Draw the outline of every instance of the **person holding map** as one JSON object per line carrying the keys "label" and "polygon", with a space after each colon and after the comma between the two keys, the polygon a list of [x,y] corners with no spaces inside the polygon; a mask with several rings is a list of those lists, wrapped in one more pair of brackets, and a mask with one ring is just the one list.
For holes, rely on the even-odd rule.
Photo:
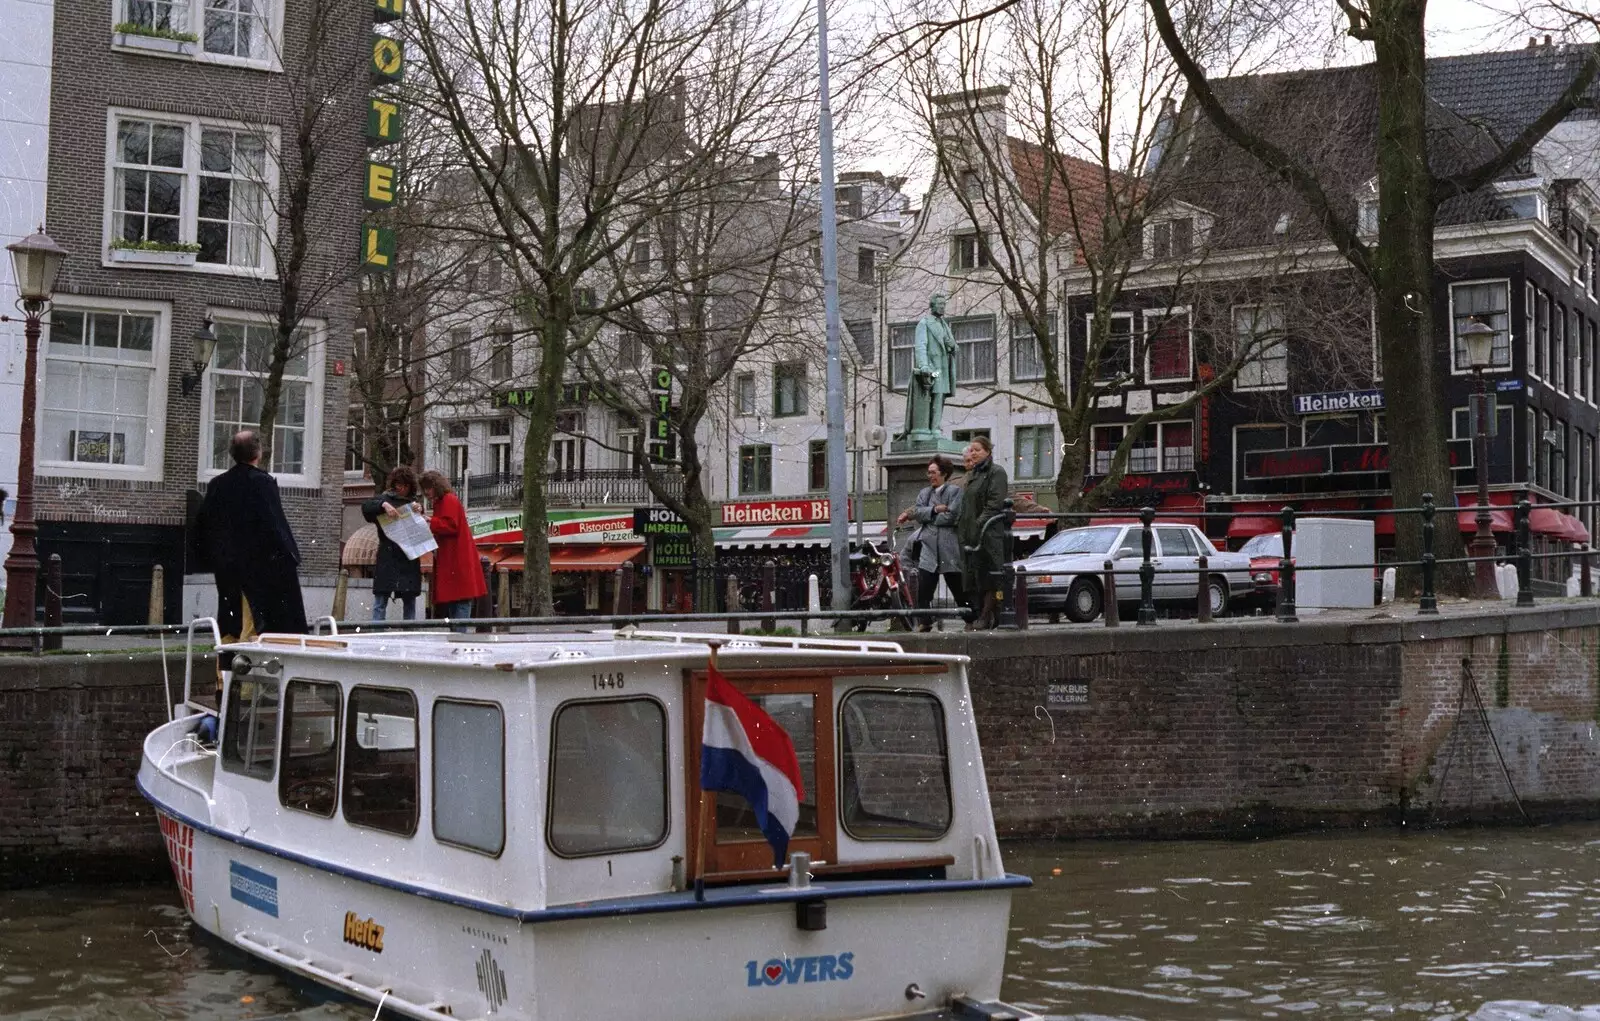
{"label": "person holding map", "polygon": [[440,616],[449,619],[470,619],[475,599],[487,594],[487,587],[463,506],[443,474],[434,469],[423,473],[419,481],[420,488],[431,504],[433,512],[427,523],[438,545],[434,560],[433,601]]}
{"label": "person holding map", "polygon": [[384,493],[363,502],[361,509],[364,519],[378,525],[378,548],[374,567],[372,620],[385,621],[387,604],[391,597],[399,599],[404,621],[416,620],[416,601],[421,592],[420,559],[412,559],[401,546],[391,538],[385,525],[398,519],[402,513],[421,514],[416,472],[409,465],[398,465],[387,474]]}

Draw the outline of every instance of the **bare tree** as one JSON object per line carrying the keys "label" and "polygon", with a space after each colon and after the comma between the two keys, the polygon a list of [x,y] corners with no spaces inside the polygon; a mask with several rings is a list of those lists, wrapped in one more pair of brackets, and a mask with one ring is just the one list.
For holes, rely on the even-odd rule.
{"label": "bare tree", "polygon": [[[486,236],[502,247],[515,274],[527,325],[522,342],[534,355],[533,403],[525,408],[523,521],[546,519],[546,463],[564,382],[574,357],[593,341],[601,321],[619,316],[635,303],[670,289],[670,282],[599,293],[609,265],[639,242],[648,242],[656,226],[722,184],[716,170],[732,163],[748,128],[772,102],[767,73],[785,65],[804,41],[798,14],[758,0],[668,0],[639,6],[621,1],[427,0],[415,9],[415,39],[432,79],[431,111],[453,132],[482,204]],[[525,560],[531,613],[551,612],[548,541],[541,529],[525,528]]]}
{"label": "bare tree", "polygon": [[[902,67],[934,149],[935,193],[951,196],[960,212],[949,229],[973,239],[974,252],[952,252],[963,292],[991,290],[1014,317],[1010,343],[1031,344],[1040,389],[1003,390],[1009,397],[1052,407],[1063,443],[1055,490],[1063,511],[1097,505],[1127,471],[1130,454],[1152,423],[1192,416],[1199,402],[1225,388],[1284,340],[1287,323],[1278,315],[1238,330],[1230,315],[1213,311],[1275,291],[1275,282],[1298,271],[1308,246],[1286,236],[1230,237],[1221,229],[1234,209],[1219,209],[1205,160],[1163,161],[1163,153],[1184,147],[1186,128],[1175,115],[1171,97],[1183,82],[1139,0],[1018,0],[998,10],[957,5],[931,49],[912,52]],[[1113,458],[1096,458],[1091,440],[1104,395],[1145,374],[1146,357],[1163,358],[1170,347],[1201,369],[1171,403],[1155,403],[1127,424]],[[1206,269],[1218,250],[1250,244],[1258,253],[1250,281],[1223,281]],[[1139,303],[1186,311],[1146,319],[1141,329],[1121,330],[1118,314],[1138,292]],[[1244,25],[1224,37],[1192,39],[1190,44],[1222,60],[1247,45]],[[1071,358],[1069,309],[1088,320],[1082,363]],[[1317,331],[1321,345],[1347,339]],[[1110,477],[1093,488],[1084,486],[1090,475]]]}
{"label": "bare tree", "polygon": [[[1162,39],[1189,87],[1189,96],[1215,128],[1300,196],[1331,243],[1372,284],[1386,387],[1394,498],[1397,506],[1417,506],[1424,492],[1443,494],[1454,491],[1445,443],[1440,384],[1435,366],[1432,303],[1418,297],[1432,295],[1436,215],[1442,203],[1477,191],[1527,157],[1544,137],[1579,106],[1600,70],[1600,47],[1592,47],[1574,64],[1568,85],[1517,136],[1485,153],[1442,152],[1430,123],[1435,119],[1428,93],[1424,27],[1427,0],[1338,0],[1350,37],[1371,47],[1370,75],[1376,95],[1377,123],[1376,166],[1378,222],[1376,244],[1361,234],[1351,197],[1326,170],[1280,142],[1280,125],[1256,119],[1217,90],[1184,35],[1192,29],[1175,18],[1169,0],[1146,0]],[[1436,551],[1443,559],[1460,555],[1461,537],[1454,528],[1440,531]],[[1415,560],[1420,553],[1420,536],[1404,529],[1396,538],[1401,560]],[[1465,570],[1445,572],[1450,590],[1465,591],[1469,574]]]}

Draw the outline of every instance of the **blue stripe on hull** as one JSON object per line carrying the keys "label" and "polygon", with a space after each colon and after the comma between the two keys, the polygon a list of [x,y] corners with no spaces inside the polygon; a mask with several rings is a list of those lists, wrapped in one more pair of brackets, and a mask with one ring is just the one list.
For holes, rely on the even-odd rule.
{"label": "blue stripe on hull", "polygon": [[770,887],[759,890],[740,886],[706,889],[704,901],[697,901],[691,892],[653,894],[539,909],[520,909],[391,879],[223,831],[161,802],[136,777],[136,785],[142,795],[164,813],[211,836],[282,859],[380,887],[529,924],[573,920],[740,907],[820,899],[834,900],[870,897],[948,893],[1025,888],[1033,884],[1028,877],[1010,874],[994,879],[968,880],[867,880],[833,884],[821,882],[806,888]]}

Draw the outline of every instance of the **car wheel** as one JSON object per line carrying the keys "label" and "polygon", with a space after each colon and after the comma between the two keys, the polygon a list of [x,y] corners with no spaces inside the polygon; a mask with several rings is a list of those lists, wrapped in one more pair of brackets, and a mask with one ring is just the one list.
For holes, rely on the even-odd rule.
{"label": "car wheel", "polygon": [[1208,598],[1211,614],[1214,618],[1224,616],[1227,612],[1229,601],[1229,584],[1224,577],[1214,575],[1210,577],[1208,584]]}
{"label": "car wheel", "polygon": [[1078,577],[1071,584],[1066,599],[1066,612],[1070,621],[1081,623],[1092,621],[1100,615],[1103,607],[1103,596],[1100,584],[1096,579],[1088,577]]}

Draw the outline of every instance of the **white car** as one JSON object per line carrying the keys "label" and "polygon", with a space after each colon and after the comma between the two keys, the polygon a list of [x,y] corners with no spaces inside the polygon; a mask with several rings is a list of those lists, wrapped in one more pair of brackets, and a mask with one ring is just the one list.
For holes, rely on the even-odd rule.
{"label": "white car", "polygon": [[[1115,561],[1118,604],[1140,602],[1140,583],[1136,572],[1143,560],[1142,525],[1134,524],[1082,526],[1057,533],[1028,558],[1015,563],[1016,568],[1026,571],[1029,611],[1062,611],[1074,622],[1087,622],[1099,616],[1104,608],[1104,562]],[[1248,557],[1216,550],[1202,530],[1191,525],[1158,522],[1152,526],[1153,598],[1158,602],[1196,605],[1199,587],[1198,557],[1207,557],[1207,588],[1212,616],[1222,616],[1234,598],[1252,591]]]}

